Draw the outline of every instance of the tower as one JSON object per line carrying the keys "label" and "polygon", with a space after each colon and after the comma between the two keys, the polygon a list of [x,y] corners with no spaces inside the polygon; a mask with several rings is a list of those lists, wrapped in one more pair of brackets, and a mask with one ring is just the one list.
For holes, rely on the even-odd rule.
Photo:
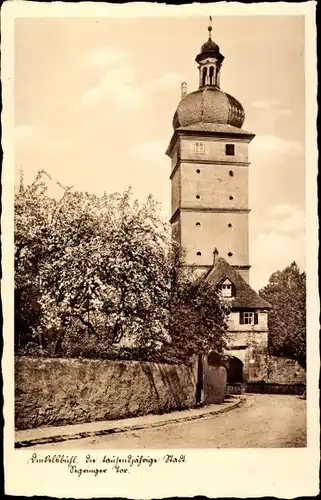
{"label": "tower", "polygon": [[229,339],[227,350],[237,369],[232,368],[228,374],[234,382],[251,382],[264,381],[267,373],[266,361],[268,332],[268,311],[272,307],[249,286],[249,229],[248,180],[249,174],[248,147],[255,135],[243,129],[245,114],[240,102],[220,89],[220,74],[224,57],[211,37],[212,28],[210,24],[208,41],[202,45],[200,53],[196,57],[199,74],[199,89],[188,94],[186,82],[182,84],[181,99],[173,118],[174,132],[166,152],[171,159],[172,213],[171,218],[172,236],[184,248],[186,265],[195,266],[202,279],[211,281],[230,305],[228,325]]}
{"label": "tower", "polygon": [[212,27],[208,26],[209,35],[208,41],[202,45],[200,52],[196,57],[199,74],[199,89],[188,94],[185,82],[182,86],[181,100],[174,115],[173,122],[174,131],[166,153],[171,158],[172,212],[171,216],[172,236],[185,248],[187,265],[194,265],[201,275],[213,266],[213,249],[216,247],[220,255],[249,282],[249,234],[248,175],[249,166],[248,155],[248,146],[254,135],[242,128],[245,116],[243,107],[235,98],[221,90],[220,85],[221,68],[224,58],[218,46],[211,38]]}

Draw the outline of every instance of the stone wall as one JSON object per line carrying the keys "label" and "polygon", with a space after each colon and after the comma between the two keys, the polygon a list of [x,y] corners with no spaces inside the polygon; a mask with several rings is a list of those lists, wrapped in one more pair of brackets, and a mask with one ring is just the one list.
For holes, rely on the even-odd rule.
{"label": "stone wall", "polygon": [[257,357],[254,367],[254,377],[253,374],[249,377],[246,392],[272,394],[304,394],[306,385],[306,371],[295,361],[288,358],[281,358],[261,355]]}
{"label": "stone wall", "polygon": [[230,347],[227,352],[230,356],[233,356],[241,360],[243,364],[243,369],[244,381],[247,383],[260,383],[282,385],[306,385],[306,371],[294,360],[287,358],[269,356],[267,352],[267,332],[238,332],[235,336],[233,340],[229,342]]}
{"label": "stone wall", "polygon": [[204,368],[203,375],[203,404],[219,404],[223,403],[226,395],[227,379],[227,371],[225,367],[216,363],[212,363],[210,357],[203,356],[203,364]]}
{"label": "stone wall", "polygon": [[304,369],[299,365],[299,363],[291,359],[268,356],[267,359],[267,376],[265,380],[268,383],[273,384],[296,385],[302,384],[306,384],[306,373]]}
{"label": "stone wall", "polygon": [[265,346],[267,350],[268,340],[268,332],[263,330],[253,330],[255,329],[245,331],[228,331],[228,335],[227,335],[229,347],[234,349],[235,347],[240,348],[254,346],[252,347],[259,346]]}
{"label": "stone wall", "polygon": [[[256,330],[234,332],[230,332],[228,338],[229,348],[227,352],[232,356],[234,356],[242,361],[244,378],[246,382],[261,381],[265,379],[267,375],[267,367],[266,363],[267,349],[267,342],[268,332],[263,330]],[[258,327],[260,325],[254,325]]]}
{"label": "stone wall", "polygon": [[251,358],[252,362],[248,361],[248,373],[247,382],[251,383],[262,382],[267,384],[288,385],[298,385],[306,383],[306,374],[304,369],[295,361],[291,359],[270,356],[262,352],[258,349],[251,350],[250,348],[248,351],[248,357]]}
{"label": "stone wall", "polygon": [[197,370],[196,361],[191,365],[171,365],[131,361],[123,362],[77,359],[54,359],[21,357],[15,359],[15,385],[16,389],[15,408],[15,421],[16,429],[25,429],[43,426],[59,425],[125,418],[152,413],[161,413],[176,409],[188,408],[195,405]]}

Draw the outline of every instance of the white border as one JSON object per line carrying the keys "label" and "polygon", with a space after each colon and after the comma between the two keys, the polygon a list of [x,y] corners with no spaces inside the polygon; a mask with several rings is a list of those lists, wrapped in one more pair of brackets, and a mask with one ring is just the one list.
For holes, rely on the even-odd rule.
{"label": "white border", "polygon": [[[319,440],[318,380],[319,362],[318,349],[319,311],[317,269],[317,173],[316,91],[317,87],[316,68],[316,49],[315,2],[299,3],[279,3],[243,5],[235,2],[200,5],[172,6],[147,3],[133,3],[121,5],[94,3],[45,3],[15,1],[5,3],[2,7],[2,27],[3,142],[4,158],[2,180],[3,211],[2,216],[2,236],[3,252],[2,261],[3,277],[1,288],[3,305],[5,342],[2,363],[4,380],[5,452],[5,488],[7,494],[89,498],[98,496],[140,498],[205,495],[211,497],[247,497],[272,496],[286,498],[318,494]],[[304,15],[306,20],[306,227],[307,284],[308,296],[307,306],[308,322],[308,447],[304,449],[207,450],[187,451],[188,463],[180,467],[159,467],[137,472],[126,478],[115,476],[77,479],[60,466],[47,467],[43,466],[29,467],[25,460],[31,456],[30,450],[13,450],[14,435],[11,423],[13,419],[13,343],[7,339],[13,339],[13,185],[13,119],[14,113],[13,90],[13,38],[15,17],[78,17],[131,16],[135,17],[160,16],[207,16],[210,12],[219,15]]]}

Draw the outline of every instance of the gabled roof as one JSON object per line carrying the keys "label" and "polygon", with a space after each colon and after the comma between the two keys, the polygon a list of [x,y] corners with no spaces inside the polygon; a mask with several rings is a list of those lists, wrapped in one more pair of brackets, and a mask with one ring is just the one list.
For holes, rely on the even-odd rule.
{"label": "gabled roof", "polygon": [[252,289],[238,272],[223,258],[218,258],[215,264],[203,277],[203,279],[212,281],[210,282],[218,286],[227,278],[231,281],[235,288],[235,297],[231,302],[231,308],[252,309],[270,309],[272,306],[262,298]]}

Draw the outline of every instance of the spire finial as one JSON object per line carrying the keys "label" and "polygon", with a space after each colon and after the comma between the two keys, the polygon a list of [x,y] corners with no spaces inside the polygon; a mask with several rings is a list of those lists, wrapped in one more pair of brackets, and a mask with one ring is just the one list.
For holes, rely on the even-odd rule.
{"label": "spire finial", "polygon": [[20,166],[20,178],[19,187],[19,191],[21,194],[24,190],[24,175],[23,168],[24,167]]}
{"label": "spire finial", "polygon": [[212,23],[212,16],[209,16],[209,24],[208,29],[209,35],[209,39],[211,39]]}
{"label": "spire finial", "polygon": [[213,251],[213,265],[217,264],[216,263],[216,258],[219,254],[218,249],[215,247]]}

